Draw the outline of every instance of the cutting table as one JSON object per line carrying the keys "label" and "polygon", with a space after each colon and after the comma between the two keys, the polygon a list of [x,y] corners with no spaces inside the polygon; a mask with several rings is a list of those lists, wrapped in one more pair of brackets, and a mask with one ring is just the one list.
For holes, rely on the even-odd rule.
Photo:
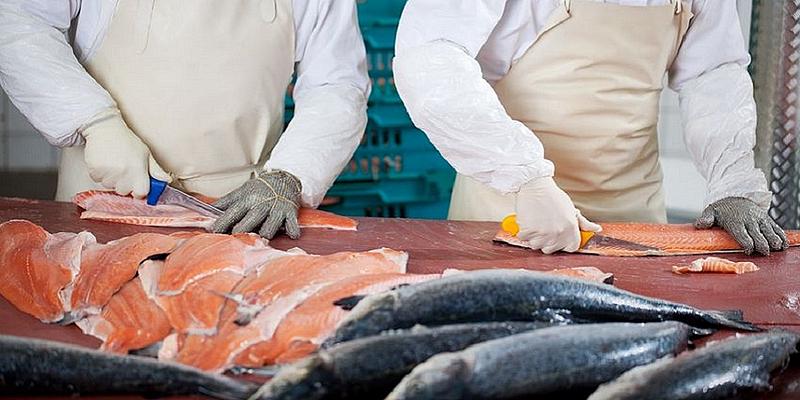
{"label": "cutting table", "polygon": [[[677,275],[670,272],[673,265],[688,263],[697,257],[668,257],[620,258],[573,254],[548,255],[491,242],[499,226],[495,223],[413,220],[400,219],[360,218],[357,232],[305,229],[301,239],[296,241],[281,237],[269,242],[273,247],[285,250],[296,246],[312,254],[327,254],[340,251],[363,251],[383,247],[407,251],[409,255],[408,273],[433,273],[452,268],[467,270],[489,268],[522,268],[534,270],[548,270],[565,267],[592,266],[615,275],[614,286],[644,295],[680,302],[707,309],[741,309],[746,319],[763,327],[780,327],[800,331],[800,247],[766,257],[748,257],[738,254],[725,255],[729,260],[753,260],[762,270],[745,275]],[[52,232],[86,230],[92,232],[101,243],[141,232],[157,232],[168,233],[183,229],[145,227],[84,220],[79,219],[80,211],[74,204],[0,197],[0,223],[12,219],[27,219]],[[100,341],[82,334],[76,326],[48,325],[18,311],[0,297],[0,333],[57,340],[97,348]],[[800,399],[800,355],[795,362],[776,382],[776,390],[763,399]],[[731,333],[722,331],[713,338],[720,338]]]}

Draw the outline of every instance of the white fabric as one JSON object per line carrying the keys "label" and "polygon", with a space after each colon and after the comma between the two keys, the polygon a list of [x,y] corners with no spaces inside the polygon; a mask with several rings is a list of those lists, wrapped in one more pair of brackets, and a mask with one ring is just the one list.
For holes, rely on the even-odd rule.
{"label": "white fabric", "polygon": [[559,251],[574,252],[578,250],[581,240],[580,231],[599,232],[602,227],[589,221],[577,210],[567,194],[557,186],[554,180],[548,176],[534,179],[521,187],[516,200],[516,220],[520,230],[516,237],[528,242],[530,248],[541,251],[546,254],[551,254]]}
{"label": "white fabric", "polygon": [[[370,85],[366,70],[365,52],[357,24],[355,1],[323,0],[292,0],[296,35],[295,58],[298,79],[294,89],[298,115],[277,146],[283,154],[272,153],[278,159],[269,163],[269,168],[284,169],[298,177],[303,185],[303,202],[305,206],[316,206],[347,161],[349,152],[341,149],[354,149],[360,140],[366,120],[365,107]],[[118,0],[5,0],[0,3],[0,83],[12,101],[51,143],[58,146],[70,146],[83,143],[77,129],[99,113],[115,107],[114,99],[88,75],[81,64],[88,61],[103,41]],[[282,145],[285,140],[295,143],[315,143],[312,151],[302,147]],[[350,115],[352,119],[339,118],[335,120],[317,119],[319,115]],[[303,163],[298,161],[310,156],[318,161]]]}
{"label": "white fabric", "polygon": [[[395,82],[415,124],[425,131],[435,146],[459,173],[466,175],[503,193],[512,193],[533,178],[553,175],[553,165],[543,157],[542,143],[524,126],[510,119],[491,86],[506,75],[512,64],[525,54],[562,0],[478,0],[467,2],[456,0],[409,0],[401,19],[394,62]],[[718,84],[701,86],[715,89],[714,97],[749,96],[734,103],[745,104],[752,100],[752,94],[730,90],[738,85],[732,74],[708,74],[726,64],[744,73],[749,61],[734,1],[691,0],[684,2],[695,15],[678,54],[668,74],[670,86],[683,96],[684,87],[694,87],[700,75],[710,75]],[[696,158],[700,154],[723,154],[720,150],[708,152],[701,148],[692,148],[698,144],[735,153],[752,153],[752,146],[742,139],[731,145],[733,136],[754,135],[754,128],[744,135],[745,128],[725,122],[726,128],[705,140],[686,140],[701,170],[726,171],[728,158]],[[717,192],[740,192],[764,195],[767,191],[760,171],[752,169],[744,180],[716,182],[718,175],[709,174],[709,186]],[[695,115],[716,114],[719,122],[733,114],[752,113],[743,120],[755,119],[755,110],[745,107],[735,110],[697,103]],[[634,6],[666,5],[670,0],[605,0],[605,2]]]}

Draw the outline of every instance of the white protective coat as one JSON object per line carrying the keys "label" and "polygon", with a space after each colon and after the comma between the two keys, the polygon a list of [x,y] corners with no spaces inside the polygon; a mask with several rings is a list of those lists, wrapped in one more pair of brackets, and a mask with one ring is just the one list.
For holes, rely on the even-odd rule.
{"label": "white protective coat", "polygon": [[[553,175],[553,164],[545,158],[541,141],[524,125],[508,116],[493,87],[528,50],[552,14],[564,0],[479,0],[467,2],[456,0],[410,0],[404,10],[398,34],[394,72],[398,90],[415,124],[426,132],[435,146],[460,174],[468,176],[502,193],[515,193],[524,184],[534,178]],[[705,205],[728,196],[745,196],[767,209],[771,197],[763,173],[754,167],[755,111],[751,80],[745,69],[750,60],[745,46],[734,1],[690,0],[683,3],[694,15],[679,52],[668,73],[669,86],[679,93],[685,140],[696,166],[709,185]],[[670,0],[595,0],[631,6],[664,6]]]}
{"label": "white protective coat", "polygon": [[[295,35],[295,70],[297,77],[294,93],[296,106],[295,117],[273,150],[265,168],[285,170],[297,176],[303,184],[302,200],[305,206],[316,206],[351,156],[360,141],[366,122],[365,108],[370,85],[366,70],[365,52],[358,28],[354,1],[314,0],[292,0]],[[50,143],[63,147],[83,144],[79,129],[102,111],[117,107],[115,101],[85,70],[82,64],[89,62],[102,43],[118,0],[7,0],[0,3],[0,83],[13,102]]]}

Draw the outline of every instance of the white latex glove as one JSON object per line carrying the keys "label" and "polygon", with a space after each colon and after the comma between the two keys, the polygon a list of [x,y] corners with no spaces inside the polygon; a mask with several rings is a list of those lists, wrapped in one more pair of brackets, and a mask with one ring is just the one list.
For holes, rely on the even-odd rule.
{"label": "white latex glove", "polygon": [[81,132],[86,141],[84,158],[87,165],[90,177],[97,182],[121,195],[126,195],[130,194],[137,198],[145,198],[149,192],[149,176],[171,183],[171,177],[157,163],[152,156],[148,147],[128,128],[119,113],[104,116],[88,126]]}
{"label": "white latex glove", "polygon": [[521,187],[516,199],[516,219],[520,229],[517,237],[526,241],[532,248],[541,250],[544,254],[551,254],[559,251],[574,252],[579,249],[581,240],[580,231],[600,232],[601,227],[582,216],[566,193],[560,189],[551,177],[543,177],[534,179]]}

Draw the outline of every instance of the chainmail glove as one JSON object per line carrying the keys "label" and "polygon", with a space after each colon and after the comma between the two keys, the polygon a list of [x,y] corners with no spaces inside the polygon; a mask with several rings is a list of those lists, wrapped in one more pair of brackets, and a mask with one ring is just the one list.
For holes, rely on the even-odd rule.
{"label": "chainmail glove", "polygon": [[748,256],[754,252],[764,255],[769,255],[770,250],[781,251],[788,248],[788,240],[783,230],[769,216],[765,210],[749,199],[738,197],[728,197],[709,205],[695,223],[695,227],[699,229],[706,229],[716,225],[727,231],[742,247]]}
{"label": "chainmail glove", "polygon": [[237,189],[218,200],[214,205],[226,212],[214,222],[211,231],[218,233],[228,233],[253,232],[258,229],[260,235],[269,239],[273,238],[282,225],[288,236],[293,239],[297,239],[301,236],[298,221],[298,213],[301,189],[301,183],[298,178],[284,171],[274,170],[260,173],[258,177],[250,180]]}

